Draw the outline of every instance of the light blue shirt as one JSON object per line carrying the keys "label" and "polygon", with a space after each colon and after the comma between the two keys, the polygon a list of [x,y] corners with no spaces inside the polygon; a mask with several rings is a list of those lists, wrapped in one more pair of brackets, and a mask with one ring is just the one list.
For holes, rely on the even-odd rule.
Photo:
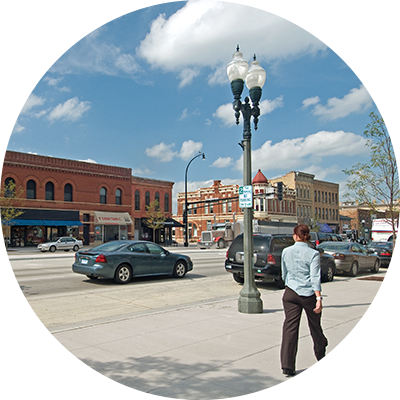
{"label": "light blue shirt", "polygon": [[313,295],[315,291],[321,291],[320,274],[320,256],[319,252],[311,248],[305,242],[296,242],[295,244],[282,250],[281,264],[282,278],[287,286],[301,296],[309,296]]}

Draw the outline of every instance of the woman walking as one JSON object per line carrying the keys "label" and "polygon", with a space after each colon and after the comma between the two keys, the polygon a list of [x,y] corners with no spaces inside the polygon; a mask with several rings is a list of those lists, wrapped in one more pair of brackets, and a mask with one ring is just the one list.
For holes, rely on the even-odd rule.
{"label": "woman walking", "polygon": [[298,345],[299,328],[302,311],[304,309],[306,313],[311,336],[314,343],[314,353],[318,361],[325,356],[326,347],[329,343],[324,335],[321,325],[322,299],[321,295],[320,270],[320,257],[319,252],[309,247],[307,243],[310,239],[309,229],[307,225],[300,224],[295,227],[293,236],[295,244],[283,250],[281,259],[282,279],[284,280],[286,287],[283,297],[283,304],[285,315],[283,330],[281,350],[281,362],[282,370],[285,375],[292,376],[296,375],[295,364]]}

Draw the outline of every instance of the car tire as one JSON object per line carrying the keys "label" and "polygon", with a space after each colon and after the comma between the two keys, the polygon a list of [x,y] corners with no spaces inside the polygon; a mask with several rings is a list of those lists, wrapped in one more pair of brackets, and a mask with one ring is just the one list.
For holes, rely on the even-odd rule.
{"label": "car tire", "polygon": [[335,269],[333,265],[331,264],[329,264],[327,268],[327,271],[323,278],[323,281],[326,282],[332,282],[334,278],[334,274]]}
{"label": "car tire", "polygon": [[79,250],[79,246],[77,245],[76,244],[73,248],[74,253],[75,252]]}
{"label": "car tire", "polygon": [[380,264],[378,259],[377,259],[374,264],[374,266],[371,271],[374,273],[378,273],[379,272]]}
{"label": "car tire", "polygon": [[124,284],[129,283],[132,277],[132,271],[129,265],[125,264],[121,264],[116,270],[114,278],[115,282],[119,283],[120,284]]}
{"label": "car tire", "polygon": [[244,277],[237,273],[234,273],[233,276],[233,278],[237,283],[242,284],[244,283]]}
{"label": "car tire", "polygon": [[351,267],[349,273],[350,276],[355,277],[357,275],[358,271],[358,265],[357,261],[353,261],[353,264],[352,262]]}
{"label": "car tire", "polygon": [[55,246],[51,246],[49,249],[50,252],[55,252],[56,251],[56,247]]}
{"label": "car tire", "polygon": [[0,287],[3,287],[7,285],[11,278],[11,273],[9,269],[4,265],[0,265]]}
{"label": "car tire", "polygon": [[88,279],[89,278],[90,280],[94,280],[98,279],[98,276],[90,275],[86,275]]}
{"label": "car tire", "polygon": [[226,246],[225,240],[221,239],[219,239],[218,242],[218,248],[221,249],[225,248]]}
{"label": "car tire", "polygon": [[187,269],[186,264],[185,262],[180,260],[175,264],[173,272],[173,276],[176,278],[182,278],[186,275]]}
{"label": "car tire", "polygon": [[278,288],[279,289],[284,289],[286,285],[285,284],[284,280],[281,278],[279,279],[275,279],[274,282],[275,280],[275,284]]}

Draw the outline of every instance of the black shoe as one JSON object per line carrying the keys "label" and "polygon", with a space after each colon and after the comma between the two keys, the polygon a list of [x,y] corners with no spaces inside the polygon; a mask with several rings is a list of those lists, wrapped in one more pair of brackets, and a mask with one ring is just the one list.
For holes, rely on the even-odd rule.
{"label": "black shoe", "polygon": [[318,364],[320,365],[327,364],[329,362],[329,358],[326,356],[325,355],[323,359],[322,357],[319,361],[318,359]]}
{"label": "black shoe", "polygon": [[296,371],[289,369],[283,368],[285,369],[282,369],[284,375],[290,376],[294,376],[296,375]]}

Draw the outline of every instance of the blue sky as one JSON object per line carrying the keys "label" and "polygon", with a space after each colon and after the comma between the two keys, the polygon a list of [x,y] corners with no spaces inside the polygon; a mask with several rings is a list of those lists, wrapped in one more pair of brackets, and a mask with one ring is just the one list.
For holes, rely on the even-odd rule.
{"label": "blue sky", "polygon": [[253,177],[259,168],[269,179],[296,170],[312,173],[319,179],[340,183],[343,196],[346,177],[341,171],[360,161],[369,160],[362,133],[369,120],[368,113],[378,110],[366,88],[344,61],[315,36],[282,18],[258,9],[238,4],[200,0],[185,2],[168,3],[142,9],[122,16],[100,27],[79,41],[61,56],[43,75],[26,102],[18,118],[8,144],[7,149],[132,168],[133,175],[175,182],[174,192],[183,191],[184,172],[188,162],[198,151],[205,152],[206,161],[195,160],[188,171],[189,190],[210,185],[215,178],[226,184],[242,182],[242,151],[238,144],[242,137],[242,122],[236,127],[231,103],[233,99],[225,69],[238,43],[246,59],[250,62],[254,53],[267,74],[261,102],[261,116],[258,130],[253,132]]}

